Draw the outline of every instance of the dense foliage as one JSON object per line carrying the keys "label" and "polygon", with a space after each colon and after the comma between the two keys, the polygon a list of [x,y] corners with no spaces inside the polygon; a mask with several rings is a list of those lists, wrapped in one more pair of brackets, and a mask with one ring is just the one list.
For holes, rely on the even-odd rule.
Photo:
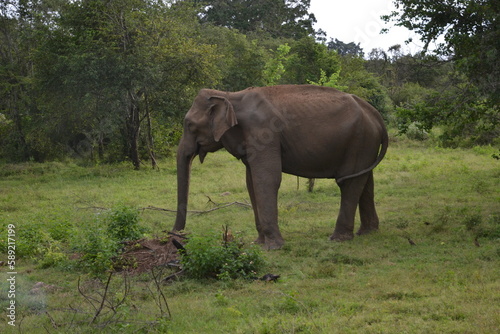
{"label": "dense foliage", "polygon": [[445,137],[448,140],[461,136],[470,136],[479,143],[486,143],[499,136],[500,112],[499,108],[500,96],[500,3],[495,0],[472,1],[468,0],[436,1],[394,0],[397,11],[383,18],[387,21],[392,21],[417,33],[425,44],[424,52],[428,50],[431,43],[438,43],[433,53],[437,56],[447,60],[453,64],[450,75],[442,76],[440,85],[446,88],[431,92],[425,98],[428,102],[419,103],[403,110],[402,115],[406,122],[411,121],[419,122],[426,131],[436,125],[446,125]]}
{"label": "dense foliage", "polygon": [[181,254],[181,263],[183,269],[189,277],[200,279],[211,278],[225,280],[240,278],[253,278],[265,263],[259,246],[247,246],[237,240],[221,240],[219,235],[213,233],[208,235],[198,236],[190,236],[184,250]]}
{"label": "dense foliage", "polygon": [[457,145],[465,138],[474,143],[491,143],[499,136],[498,95],[498,5],[493,1],[452,1],[444,3],[407,1],[395,1],[401,11],[385,18],[419,32],[426,44],[445,33],[445,40],[435,55],[403,54],[397,45],[387,50],[372,50],[365,55],[359,44],[343,42],[333,38],[327,43],[324,34],[313,29],[314,14],[309,12],[310,0],[208,1],[104,0],[5,0],[0,5],[0,159],[6,161],[40,161],[76,158],[91,162],[130,161],[137,170],[147,160],[155,167],[157,158],[169,155],[181,134],[180,120],[199,89],[205,86],[234,92],[251,86],[316,83],[330,85],[365,98],[404,132],[413,127],[425,133],[437,126],[442,128],[442,143]]}

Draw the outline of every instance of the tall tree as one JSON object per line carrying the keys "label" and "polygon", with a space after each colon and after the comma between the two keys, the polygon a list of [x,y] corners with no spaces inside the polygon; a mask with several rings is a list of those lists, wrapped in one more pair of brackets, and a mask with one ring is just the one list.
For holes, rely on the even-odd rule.
{"label": "tall tree", "polygon": [[[67,137],[84,135],[86,141],[101,152],[106,141],[123,142],[123,154],[132,162],[135,168],[140,168],[142,152],[146,151],[147,156],[154,160],[152,147],[151,116],[161,117],[168,112],[172,115],[187,107],[186,102],[200,86],[217,81],[218,72],[214,64],[214,48],[201,42],[197,35],[195,27],[198,23],[195,10],[184,3],[175,4],[159,1],[133,0],[119,1],[87,0],[68,3],[58,22],[58,29],[52,31],[49,40],[38,53],[38,61],[46,66],[37,73],[42,87],[47,94],[46,114],[60,114],[56,104],[65,106],[71,126],[66,127]],[[145,141],[148,149],[140,149]],[[149,132],[143,137],[144,129]]]}
{"label": "tall tree", "polygon": [[264,83],[261,74],[264,66],[265,56],[264,48],[260,45],[258,40],[249,37],[235,30],[207,24],[203,28],[201,32],[203,38],[208,44],[215,45],[219,56],[216,62],[216,66],[221,72],[222,78],[220,83],[216,88],[228,91],[236,91],[244,89],[251,86],[260,86]]}
{"label": "tall tree", "polygon": [[427,50],[432,42],[439,41],[440,36],[444,38],[444,42],[440,42],[435,52],[442,56],[453,59],[460,70],[466,74],[494,104],[499,104],[500,97],[500,2],[496,0],[480,0],[476,1],[466,0],[434,1],[404,0],[394,0],[397,11],[383,17],[387,22],[394,21],[396,25],[405,27],[416,32],[424,43],[424,50]]}
{"label": "tall tree", "polygon": [[348,55],[355,56],[363,57],[364,55],[363,49],[360,47],[360,43],[356,44],[354,42],[346,43],[343,42],[335,38],[335,39],[331,38],[327,45],[329,50],[335,50],[339,55],[344,56]]}
{"label": "tall tree", "polygon": [[322,75],[322,69],[326,76],[329,77],[334,73],[338,72],[339,68],[339,57],[337,53],[333,51],[328,51],[326,45],[317,43],[313,37],[305,37],[290,44],[291,49],[285,65],[285,70],[280,83],[299,84],[306,84],[312,81],[318,81]]}
{"label": "tall tree", "polygon": [[257,32],[264,32],[275,38],[280,37],[297,39],[315,33],[313,26],[316,20],[313,14],[309,13],[310,0],[236,0],[232,1],[222,0],[209,0],[205,2],[207,6],[202,14],[202,20],[220,26],[237,29],[242,33]]}
{"label": "tall tree", "polygon": [[31,1],[13,0],[8,0],[0,2],[0,119],[0,143],[2,147],[0,155],[8,156],[11,160],[24,160],[31,159],[42,160],[46,157],[45,150],[52,150],[52,144],[47,136],[42,135],[38,124],[32,121],[40,115],[36,101],[36,84],[33,79],[36,72],[36,65],[33,57],[37,49],[44,39],[47,31],[54,28],[54,22],[61,4],[60,0],[35,0]]}
{"label": "tall tree", "polygon": [[428,129],[435,125],[442,125],[446,127],[445,135],[450,139],[460,135],[467,136],[480,143],[490,142],[500,135],[500,50],[500,2],[496,0],[460,0],[438,1],[394,0],[397,11],[383,17],[387,22],[391,21],[416,32],[424,43],[424,51],[428,51],[430,44],[437,41],[438,45],[434,52],[439,56],[453,63],[457,72],[447,81],[451,89],[441,90],[425,102],[413,108],[401,110],[406,122],[417,122]]}

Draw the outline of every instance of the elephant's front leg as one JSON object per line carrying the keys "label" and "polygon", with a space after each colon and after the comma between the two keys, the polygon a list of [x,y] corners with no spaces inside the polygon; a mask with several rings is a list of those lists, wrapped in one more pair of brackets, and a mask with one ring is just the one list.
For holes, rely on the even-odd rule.
{"label": "elephant's front leg", "polygon": [[257,208],[257,202],[255,198],[255,195],[253,183],[251,172],[249,167],[247,165],[246,172],[246,182],[251,202],[255,220],[256,228],[258,232],[258,236],[254,243],[256,243],[264,245],[265,243],[265,236],[260,224],[259,215]]}
{"label": "elephant's front leg", "polygon": [[278,249],[282,247],[284,243],[278,225],[278,219],[277,196],[281,181],[281,165],[280,160],[277,162],[271,162],[269,159],[259,162],[257,157],[252,162],[247,164],[247,184],[255,215],[256,226],[259,234],[257,242],[263,243],[266,249]]}
{"label": "elephant's front leg", "polygon": [[339,213],[334,232],[330,239],[334,241],[344,241],[353,239],[354,235],[354,224],[355,216],[359,201],[365,187],[368,177],[367,173],[362,175],[345,181],[339,185],[341,190],[341,204]]}

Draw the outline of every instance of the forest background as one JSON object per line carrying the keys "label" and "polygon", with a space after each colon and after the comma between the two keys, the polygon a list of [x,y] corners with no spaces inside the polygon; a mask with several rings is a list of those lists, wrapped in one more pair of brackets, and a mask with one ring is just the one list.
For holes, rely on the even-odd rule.
{"label": "forest background", "polygon": [[[415,54],[403,54],[401,45],[394,45],[387,50],[375,49],[366,52],[357,43],[340,41],[314,29],[315,16],[309,12],[310,0],[203,1],[113,0],[7,0],[0,3],[0,161],[11,162],[76,159],[89,164],[128,161],[137,169],[147,165],[155,166],[158,159],[171,155],[182,132],[182,118],[200,88],[207,87],[230,91],[242,90],[248,87],[281,84],[317,84],[335,87],[366,99],[382,113],[389,125],[414,138],[424,140],[434,128],[432,135],[438,145],[455,147],[498,143],[500,119],[498,109],[500,71],[498,57],[500,38],[498,26],[499,3],[494,1],[471,1],[457,0],[436,4],[422,4],[418,1],[404,0],[394,1],[397,11],[385,17],[385,21],[414,30],[425,44],[424,50]],[[441,36],[444,40],[430,52],[426,47]]]}

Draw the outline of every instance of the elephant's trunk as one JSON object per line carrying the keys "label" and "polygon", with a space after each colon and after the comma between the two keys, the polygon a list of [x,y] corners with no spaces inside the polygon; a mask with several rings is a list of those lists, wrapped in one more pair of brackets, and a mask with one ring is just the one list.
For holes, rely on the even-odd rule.
{"label": "elephant's trunk", "polygon": [[191,162],[197,154],[197,146],[195,141],[190,139],[185,130],[185,132],[180,142],[177,152],[177,183],[178,187],[177,190],[178,194],[177,213],[175,224],[173,228],[174,231],[179,231],[185,229],[187,211],[190,177]]}

